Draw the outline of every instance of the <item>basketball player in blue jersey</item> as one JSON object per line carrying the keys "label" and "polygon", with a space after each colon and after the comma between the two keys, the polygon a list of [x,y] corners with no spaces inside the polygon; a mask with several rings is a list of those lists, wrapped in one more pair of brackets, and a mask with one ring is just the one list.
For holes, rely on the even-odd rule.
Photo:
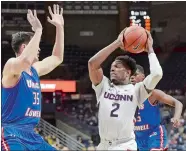
{"label": "basketball player in blue jersey", "polygon": [[64,46],[64,30],[63,9],[59,9],[59,5],[53,5],[53,13],[49,6],[49,12],[52,19],[48,18],[47,20],[56,27],[56,39],[52,54],[52,55],[48,57],[41,61],[38,61],[39,50],[39,45],[42,33],[42,26],[40,22],[37,17],[36,10],[34,10],[34,15],[31,10],[28,9],[27,18],[32,27],[34,33],[30,32],[18,32],[12,36],[12,47],[16,54],[16,58],[10,58],[6,63],[3,70],[2,85],[2,134],[1,149],[6,151],[13,150],[19,151],[24,150],[32,151],[37,150],[45,150],[50,151],[55,149],[46,143],[42,138],[42,137],[34,132],[34,128],[39,122],[41,114],[41,92],[39,76],[45,75],[50,72],[59,65],[63,62]]}
{"label": "basketball player in blue jersey", "polygon": [[[174,116],[171,120],[171,123],[172,121],[174,127],[178,127],[180,123],[179,122],[180,116],[181,118],[182,108],[182,103],[177,100],[169,95],[166,94],[162,91],[156,89],[152,91],[152,95],[138,108],[136,117],[135,128],[136,139],[139,151],[152,150],[166,150],[167,138],[167,133],[165,128],[161,123],[160,111],[159,106],[159,102],[175,107],[175,112]],[[131,77],[131,81],[134,85],[135,84],[144,80],[145,76],[143,67],[139,65],[137,65],[137,69],[135,75]]]}

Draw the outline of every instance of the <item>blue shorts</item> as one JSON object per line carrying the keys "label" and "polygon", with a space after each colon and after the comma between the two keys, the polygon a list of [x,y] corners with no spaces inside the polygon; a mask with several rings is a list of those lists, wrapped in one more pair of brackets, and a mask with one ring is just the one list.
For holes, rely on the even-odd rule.
{"label": "blue shorts", "polygon": [[166,148],[167,142],[167,133],[165,127],[160,125],[159,127],[152,129],[154,130],[150,132],[149,135],[141,136],[143,137],[136,136],[136,138],[137,146],[140,151],[151,150],[160,150],[160,149],[164,150],[168,149]]}
{"label": "blue shorts", "polygon": [[56,151],[56,149],[51,146],[46,142],[45,141],[40,135],[35,133],[33,129],[31,129],[24,127],[25,128],[17,127],[11,127],[7,126],[9,127],[2,127],[2,133],[1,150],[4,151],[32,151],[36,150],[49,151]]}

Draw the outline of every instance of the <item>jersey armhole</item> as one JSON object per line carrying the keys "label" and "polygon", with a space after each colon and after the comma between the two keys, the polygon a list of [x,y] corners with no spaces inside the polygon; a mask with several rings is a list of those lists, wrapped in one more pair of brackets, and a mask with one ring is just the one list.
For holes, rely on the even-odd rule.
{"label": "jersey armhole", "polygon": [[38,77],[40,77],[35,67],[33,66],[31,66],[31,69],[33,69],[35,73],[36,73]]}
{"label": "jersey armhole", "polygon": [[158,100],[154,101],[153,105],[148,98],[149,105],[150,104],[152,106],[157,106],[159,101]]}

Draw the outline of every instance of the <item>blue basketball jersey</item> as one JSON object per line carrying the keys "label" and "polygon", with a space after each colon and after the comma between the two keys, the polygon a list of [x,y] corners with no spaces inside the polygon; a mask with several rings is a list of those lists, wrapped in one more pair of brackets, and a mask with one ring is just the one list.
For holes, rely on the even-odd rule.
{"label": "blue basketball jersey", "polygon": [[23,71],[18,82],[15,86],[10,88],[6,88],[2,87],[2,126],[10,125],[13,126],[18,126],[25,125],[33,127],[38,124],[41,114],[41,93],[40,82],[39,77],[36,71],[32,66],[31,69],[31,75]]}
{"label": "blue basketball jersey", "polygon": [[148,99],[139,107],[139,108],[136,119],[135,128],[135,134],[140,137],[150,135],[154,128],[155,128],[161,124],[161,116],[159,106],[159,104],[153,105],[150,103]]}

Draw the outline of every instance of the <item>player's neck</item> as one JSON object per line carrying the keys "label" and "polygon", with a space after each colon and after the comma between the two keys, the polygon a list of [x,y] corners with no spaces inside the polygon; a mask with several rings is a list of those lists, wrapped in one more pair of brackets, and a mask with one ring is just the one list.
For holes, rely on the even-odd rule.
{"label": "player's neck", "polygon": [[122,85],[128,85],[130,83],[128,82],[130,81],[126,80],[122,82]]}
{"label": "player's neck", "polygon": [[125,80],[126,81],[118,82],[112,83],[117,86],[122,85],[128,85],[129,83],[129,81]]}

